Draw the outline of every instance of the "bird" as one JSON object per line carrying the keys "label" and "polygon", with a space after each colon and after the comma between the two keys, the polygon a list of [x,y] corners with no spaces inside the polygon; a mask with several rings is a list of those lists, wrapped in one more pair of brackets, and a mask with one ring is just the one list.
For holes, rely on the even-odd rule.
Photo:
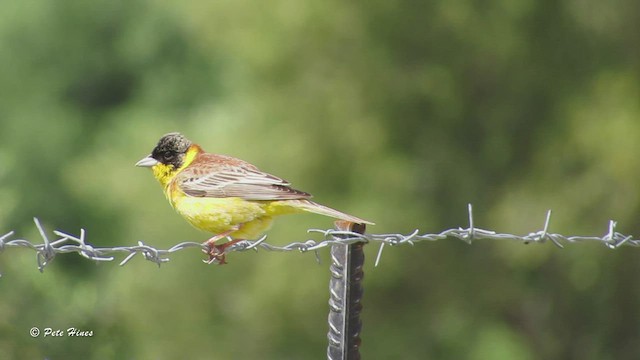
{"label": "bird", "polygon": [[[275,217],[283,215],[308,212],[335,218],[340,221],[363,226],[374,223],[320,204],[310,200],[312,194],[292,188],[289,182],[279,177],[262,171],[250,163],[230,156],[205,152],[198,144],[194,143],[178,132],[172,132],[162,136],[150,154],[134,164],[139,167],[149,167],[161,186],[171,206],[195,228],[215,234],[204,243],[204,250],[209,256],[207,263],[225,264],[225,249],[238,241],[256,239],[270,228]],[[221,245],[215,244],[220,240],[228,237],[229,241]]]}

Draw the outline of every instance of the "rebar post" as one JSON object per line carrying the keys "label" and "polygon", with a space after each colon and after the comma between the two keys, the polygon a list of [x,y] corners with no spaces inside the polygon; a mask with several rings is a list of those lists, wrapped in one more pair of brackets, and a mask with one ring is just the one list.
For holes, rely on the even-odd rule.
{"label": "rebar post", "polygon": [[[331,258],[332,262],[330,267],[331,277],[329,285],[330,291],[328,324],[329,323],[327,356],[328,360],[360,360],[360,355],[359,349],[361,344],[360,334],[362,325],[360,318],[362,307],[361,301],[363,294],[362,282],[364,274],[363,269],[364,261],[363,242],[359,242],[348,245],[340,243],[331,246]],[[364,234],[365,225],[339,221],[335,223],[337,230]],[[338,238],[349,237],[346,235],[334,235]]]}

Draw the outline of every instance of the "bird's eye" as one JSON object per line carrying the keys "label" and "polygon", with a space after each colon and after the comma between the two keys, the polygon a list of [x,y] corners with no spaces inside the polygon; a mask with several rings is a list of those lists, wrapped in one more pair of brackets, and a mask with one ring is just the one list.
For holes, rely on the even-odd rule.
{"label": "bird's eye", "polygon": [[166,152],[162,154],[164,161],[170,161],[174,159],[175,157],[175,153],[171,152]]}

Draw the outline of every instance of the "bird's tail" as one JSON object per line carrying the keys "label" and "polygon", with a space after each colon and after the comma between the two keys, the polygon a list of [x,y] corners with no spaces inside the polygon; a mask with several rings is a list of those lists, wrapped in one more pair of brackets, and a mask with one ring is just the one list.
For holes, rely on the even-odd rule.
{"label": "bird's tail", "polygon": [[299,200],[287,200],[287,203],[294,207],[305,211],[327,216],[342,220],[360,224],[364,224],[375,225],[374,223],[339,211],[323,205],[314,202],[310,200],[301,199]]}

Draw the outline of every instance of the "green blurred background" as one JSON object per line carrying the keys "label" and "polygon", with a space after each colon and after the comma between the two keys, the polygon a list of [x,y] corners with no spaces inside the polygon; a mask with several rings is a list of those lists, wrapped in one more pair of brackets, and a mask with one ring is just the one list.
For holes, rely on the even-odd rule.
{"label": "green blurred background", "polygon": [[[621,233],[639,234],[640,122],[640,4],[636,1],[463,0],[342,2],[267,1],[11,1],[0,2],[0,233],[16,230],[16,236],[40,242],[31,218],[37,215],[47,227],[77,234],[82,226],[95,246],[126,246],[141,241],[162,249],[183,241],[204,241],[209,235],[193,229],[171,209],[149,171],[133,167],[166,131],[181,131],[209,151],[241,157],[315,195],[315,200],[378,223],[370,232],[431,233],[467,224],[466,203],[474,203],[477,227],[520,234],[542,229],[546,209],[554,209],[550,231],[573,235],[604,235],[609,219],[618,219]],[[138,257],[123,268],[114,263],[94,263],[73,254],[58,256],[42,275],[37,271],[33,250],[9,249],[0,254],[0,352],[2,358],[171,359],[320,359],[325,356],[328,306],[328,251],[321,251],[323,263],[318,265],[313,254],[252,252],[230,254],[228,266],[206,266],[197,250],[178,252],[161,268]],[[600,244],[576,244],[561,250],[550,244],[524,246],[520,243],[479,241],[470,246],[456,239],[386,249],[379,268],[372,267],[377,248],[368,245],[361,354],[368,359],[640,359],[640,253],[630,246],[612,252]],[[307,228],[331,228],[332,220],[311,214],[280,219],[269,233],[269,243],[282,244],[309,238]],[[30,338],[31,326],[93,330],[93,338]]]}

